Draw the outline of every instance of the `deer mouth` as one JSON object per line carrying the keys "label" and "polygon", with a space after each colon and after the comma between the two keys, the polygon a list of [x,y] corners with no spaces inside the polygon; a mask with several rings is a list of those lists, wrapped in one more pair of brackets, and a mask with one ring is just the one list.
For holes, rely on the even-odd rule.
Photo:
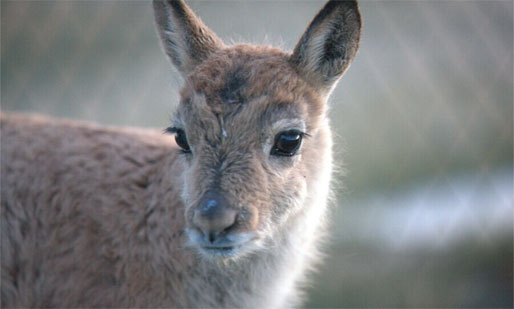
{"label": "deer mouth", "polygon": [[225,241],[218,244],[208,244],[203,243],[196,247],[202,254],[210,257],[219,258],[235,258],[243,255],[257,248],[256,243],[256,239],[250,239],[248,240],[235,242],[229,241]]}
{"label": "deer mouth", "polygon": [[209,255],[217,257],[230,257],[235,256],[239,246],[204,246],[199,248],[201,250]]}
{"label": "deer mouth", "polygon": [[243,255],[260,247],[259,237],[254,233],[247,233],[232,235],[227,235],[213,242],[210,241],[194,230],[188,230],[189,242],[189,246],[194,247],[204,256],[216,258],[234,258]]}

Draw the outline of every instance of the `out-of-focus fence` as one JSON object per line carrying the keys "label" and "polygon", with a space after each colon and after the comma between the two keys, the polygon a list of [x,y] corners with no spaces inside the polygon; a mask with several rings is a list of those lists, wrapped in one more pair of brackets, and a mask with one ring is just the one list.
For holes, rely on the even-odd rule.
{"label": "out-of-focus fence", "polygon": [[[309,289],[308,306],[353,307],[452,307],[457,306],[512,307],[513,247],[512,237],[513,201],[513,6],[512,1],[438,2],[361,2],[364,25],[361,51],[332,96],[330,116],[337,133],[336,159],[342,171],[334,188],[337,197],[332,216],[332,236],[326,261]],[[99,1],[1,1],[1,111],[21,111],[109,124],[165,128],[176,103],[180,81],[158,48],[150,2]],[[189,1],[194,10],[226,41],[245,42],[265,42],[291,49],[322,3],[318,1],[223,1]]]}

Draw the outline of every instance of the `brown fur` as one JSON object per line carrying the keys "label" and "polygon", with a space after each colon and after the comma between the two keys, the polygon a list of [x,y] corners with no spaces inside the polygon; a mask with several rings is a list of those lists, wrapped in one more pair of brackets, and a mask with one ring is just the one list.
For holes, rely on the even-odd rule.
{"label": "brown fur", "polygon": [[[298,284],[315,261],[327,198],[331,171],[331,135],[326,116],[326,101],[331,89],[346,69],[357,49],[360,20],[356,4],[329,2],[309,27],[292,55],[274,48],[240,45],[228,47],[200,22],[182,1],[155,2],[154,6],[158,28],[166,53],[185,79],[180,101],[172,126],[185,132],[192,153],[180,153],[171,137],[158,132],[129,129],[102,128],[82,123],[56,121],[36,116],[1,115],[2,276],[1,294],[3,307],[280,307],[298,305],[301,297]],[[306,132],[299,152],[292,157],[272,155],[271,149],[278,134],[293,129]],[[205,249],[206,236],[198,224],[228,227],[217,235],[231,245],[230,252]],[[220,203],[209,216],[198,217],[209,198]],[[236,216],[226,225],[227,213]],[[320,47],[319,40],[330,42]],[[345,25],[342,35],[340,22]]]}

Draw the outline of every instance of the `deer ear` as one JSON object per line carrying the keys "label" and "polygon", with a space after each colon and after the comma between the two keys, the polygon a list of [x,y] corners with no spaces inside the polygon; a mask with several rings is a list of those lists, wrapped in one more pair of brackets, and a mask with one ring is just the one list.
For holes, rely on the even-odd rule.
{"label": "deer ear", "polygon": [[331,90],[338,80],[343,74],[353,59],[358,49],[361,29],[361,19],[359,9],[356,1],[329,1],[313,20],[294,49],[291,60],[298,69],[301,74],[314,86],[329,94]]}
{"label": "deer ear", "polygon": [[185,77],[200,63],[210,56],[210,54],[224,47],[223,42],[208,28],[203,23],[182,0],[153,0],[153,5],[157,30],[164,50],[171,61],[184,77]]}

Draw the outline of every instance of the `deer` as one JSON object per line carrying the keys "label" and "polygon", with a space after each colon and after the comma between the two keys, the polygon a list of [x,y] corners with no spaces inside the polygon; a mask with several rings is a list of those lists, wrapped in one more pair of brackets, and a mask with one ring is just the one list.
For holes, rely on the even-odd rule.
{"label": "deer", "polygon": [[57,120],[37,115],[1,114],[1,307],[214,307],[278,308],[300,306],[304,298],[303,286],[320,259],[320,242],[324,239],[332,169],[332,141],[327,102],[333,89],[357,53],[361,30],[361,19],[357,1],[328,1],[314,18],[291,53],[274,47],[245,44],[227,45],[196,16],[183,0],[153,0],[156,28],[164,52],[183,79],[179,102],[166,134],[156,130],[110,127],[70,120]]}

